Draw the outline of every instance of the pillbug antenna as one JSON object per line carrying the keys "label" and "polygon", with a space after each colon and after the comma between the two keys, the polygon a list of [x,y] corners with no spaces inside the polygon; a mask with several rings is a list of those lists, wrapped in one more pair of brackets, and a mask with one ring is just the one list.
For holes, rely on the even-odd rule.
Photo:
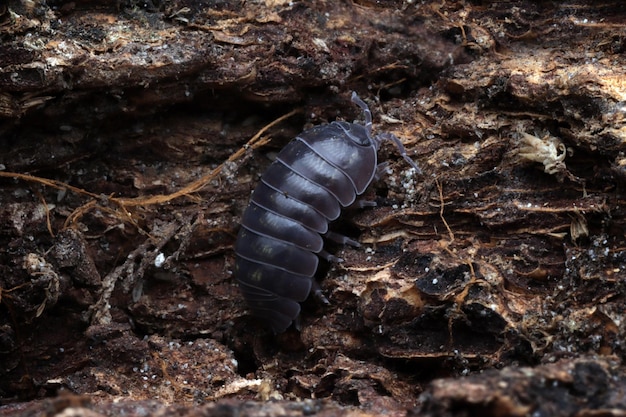
{"label": "pillbug antenna", "polygon": [[357,93],[353,91],[351,97],[351,101],[360,107],[364,111],[365,117],[365,128],[369,137],[371,137],[372,131],[372,115],[370,110],[367,104],[363,100],[358,97]]}
{"label": "pillbug antenna", "polygon": [[375,139],[377,143],[381,143],[384,140],[388,140],[393,142],[397,148],[401,155],[409,165],[415,169],[417,174],[419,175],[423,174],[421,170],[417,165],[407,154],[406,150],[401,141],[398,137],[390,133],[382,133],[377,135]]}

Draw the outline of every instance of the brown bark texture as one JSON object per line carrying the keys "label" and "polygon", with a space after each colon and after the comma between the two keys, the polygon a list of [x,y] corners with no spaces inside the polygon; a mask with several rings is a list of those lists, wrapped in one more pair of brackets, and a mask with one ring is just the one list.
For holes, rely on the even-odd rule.
{"label": "brown bark texture", "polygon": [[[109,415],[214,416],[626,416],[626,189],[626,5],[621,1],[495,1],[73,0],[10,0],[0,3],[0,416]],[[353,90],[373,109],[374,131],[396,134],[424,173],[412,171],[390,142],[378,152],[387,169],[363,195],[377,206],[347,210],[330,228],[360,241],[361,248],[327,243],[327,249],[345,262],[321,264],[316,277],[329,303],[304,301],[299,326],[277,336],[249,315],[232,273],[237,226],[252,191],[277,151],[304,129],[336,120],[362,120],[361,112],[349,99]]]}

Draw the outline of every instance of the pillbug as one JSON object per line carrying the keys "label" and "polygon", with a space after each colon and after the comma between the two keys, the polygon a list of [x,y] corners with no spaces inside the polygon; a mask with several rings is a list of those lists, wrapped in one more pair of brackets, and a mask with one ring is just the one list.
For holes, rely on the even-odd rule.
{"label": "pillbug", "polygon": [[342,208],[352,205],[358,195],[362,194],[373,180],[378,170],[377,151],[383,140],[393,141],[406,161],[420,174],[420,169],[407,155],[403,145],[397,137],[387,132],[372,137],[372,117],[368,106],[353,91],[351,100],[364,111],[365,125],[340,121],[314,127],[301,133],[279,152],[276,159],[262,176],[242,217],[241,226],[235,245],[236,259],[234,273],[249,308],[254,315],[266,321],[276,334],[284,332],[300,314],[300,303],[307,298],[312,290],[327,303],[314,279],[320,257],[330,261],[341,261],[323,250],[323,237],[342,243],[360,247],[358,242],[328,230],[329,223],[339,217]]}

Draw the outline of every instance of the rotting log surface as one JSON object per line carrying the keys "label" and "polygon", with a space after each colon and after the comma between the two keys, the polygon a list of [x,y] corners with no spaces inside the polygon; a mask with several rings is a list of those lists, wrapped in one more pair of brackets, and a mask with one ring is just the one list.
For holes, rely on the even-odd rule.
{"label": "rotting log surface", "polygon": [[[263,415],[566,416],[623,416],[626,412],[626,374],[624,364],[626,332],[626,201],[623,184],[626,177],[626,36],[626,6],[619,2],[440,2],[364,1],[347,2],[97,1],[11,0],[0,8],[0,397],[0,415],[54,415],[71,407],[78,416],[147,412],[165,415]],[[425,174],[416,177],[390,144],[379,152],[391,171],[365,193],[378,207],[349,212],[333,227],[362,241],[362,248],[330,246],[346,262],[320,268],[321,284],[331,306],[305,302],[300,330],[274,336],[249,317],[230,273],[238,221],[252,189],[277,150],[305,128],[339,118],[351,120],[361,115],[348,99],[354,89],[373,109],[376,131],[391,131],[400,137]]]}

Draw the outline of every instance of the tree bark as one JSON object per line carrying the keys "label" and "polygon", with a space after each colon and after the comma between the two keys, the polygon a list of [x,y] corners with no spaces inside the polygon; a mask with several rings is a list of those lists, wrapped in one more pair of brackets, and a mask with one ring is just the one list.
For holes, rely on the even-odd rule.
{"label": "tree bark", "polygon": [[[116,1],[11,0],[0,8],[0,396],[0,415],[56,414],[71,407],[82,416],[150,412],[165,415],[391,415],[446,416],[484,415],[621,416],[626,408],[624,367],[626,259],[624,182],[626,162],[625,6],[620,2],[485,2],[333,1],[291,2],[278,0],[229,2],[214,0]],[[348,211],[330,227],[360,241],[361,247],[326,246],[345,262],[320,266],[317,277],[330,306],[307,299],[297,328],[275,336],[249,315],[231,273],[238,222],[253,189],[275,153],[305,128],[339,119],[359,120],[361,111],[349,101],[353,90],[372,108],[375,132],[394,132],[424,173],[414,173],[391,144],[384,144],[378,158],[389,163],[387,171],[364,195],[378,206]]]}

